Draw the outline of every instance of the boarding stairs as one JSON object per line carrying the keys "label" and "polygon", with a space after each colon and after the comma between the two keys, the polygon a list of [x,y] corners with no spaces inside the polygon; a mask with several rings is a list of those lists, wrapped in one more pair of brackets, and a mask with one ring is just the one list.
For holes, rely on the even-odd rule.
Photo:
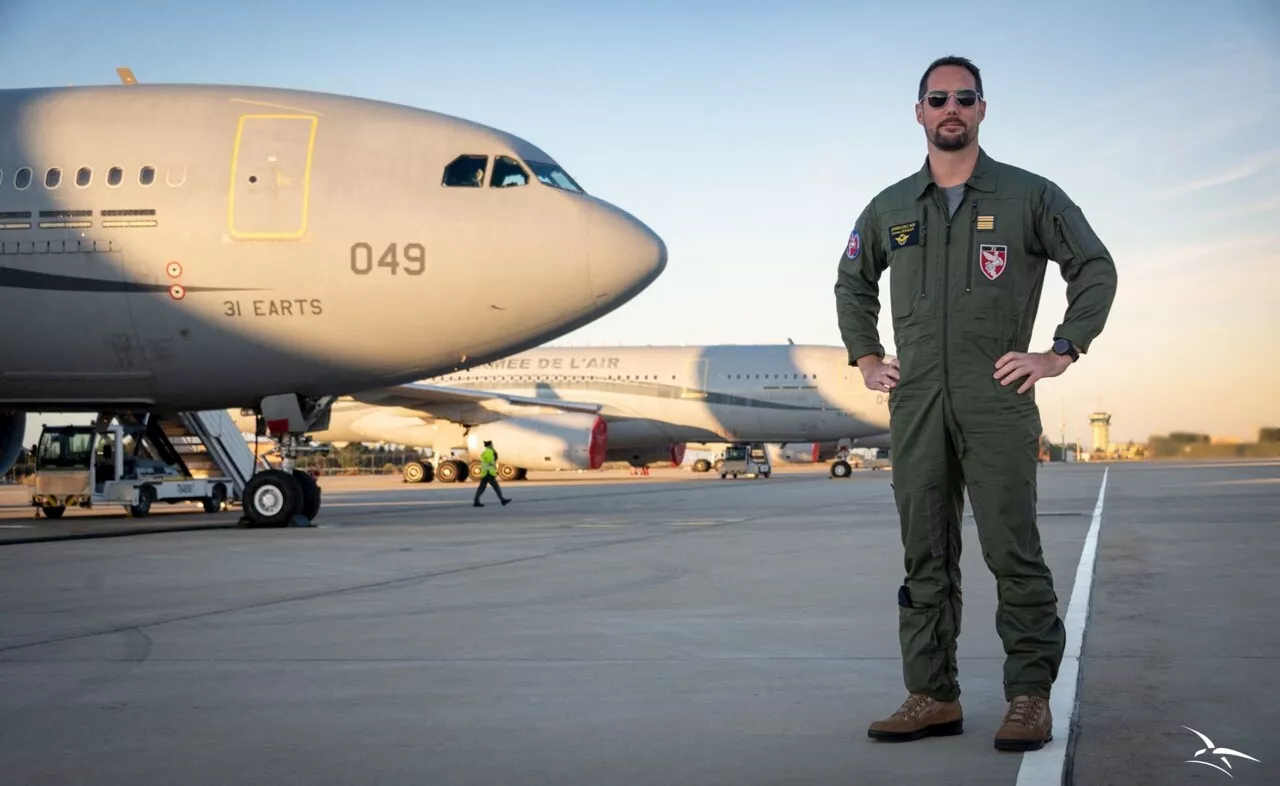
{"label": "boarding stairs", "polygon": [[240,501],[246,485],[257,469],[269,469],[265,458],[257,457],[227,410],[150,413],[139,413],[133,417],[136,423],[145,428],[144,436],[159,460],[171,465],[187,476],[195,478],[224,478],[228,486],[227,500]]}

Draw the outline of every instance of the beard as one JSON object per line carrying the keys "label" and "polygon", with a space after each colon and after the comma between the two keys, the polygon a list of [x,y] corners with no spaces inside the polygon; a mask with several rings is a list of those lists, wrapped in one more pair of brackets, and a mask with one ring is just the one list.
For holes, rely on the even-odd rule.
{"label": "beard", "polygon": [[933,132],[931,141],[939,150],[950,151],[961,150],[967,146],[971,140],[968,128],[961,126],[948,126],[944,129],[941,124]]}

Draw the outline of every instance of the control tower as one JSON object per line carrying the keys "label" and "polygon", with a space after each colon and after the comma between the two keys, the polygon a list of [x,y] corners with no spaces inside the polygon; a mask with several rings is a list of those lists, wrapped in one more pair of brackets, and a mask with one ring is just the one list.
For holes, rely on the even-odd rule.
{"label": "control tower", "polygon": [[1093,442],[1092,452],[1097,453],[1107,453],[1110,443],[1110,437],[1109,428],[1112,414],[1103,412],[1095,412],[1090,415],[1090,423],[1092,428]]}

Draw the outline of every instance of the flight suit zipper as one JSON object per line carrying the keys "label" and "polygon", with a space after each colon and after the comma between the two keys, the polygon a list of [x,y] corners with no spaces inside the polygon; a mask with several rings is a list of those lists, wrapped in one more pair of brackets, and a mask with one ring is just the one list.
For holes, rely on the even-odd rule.
{"label": "flight suit zipper", "polygon": [[948,348],[947,344],[949,312],[949,274],[950,241],[952,218],[942,191],[935,188],[934,193],[935,203],[939,208],[945,220],[944,243],[942,250],[942,279],[943,287],[940,293],[940,298],[943,308],[943,322],[941,336],[941,357],[943,392],[944,401],[948,399]]}
{"label": "flight suit zipper", "polygon": [[967,277],[966,293],[970,292],[972,288],[974,280],[974,268],[981,262],[978,252],[978,244],[977,221],[979,206],[978,201],[975,199],[971,207],[971,225],[970,229],[972,236],[972,241],[971,256],[967,263],[968,272]]}

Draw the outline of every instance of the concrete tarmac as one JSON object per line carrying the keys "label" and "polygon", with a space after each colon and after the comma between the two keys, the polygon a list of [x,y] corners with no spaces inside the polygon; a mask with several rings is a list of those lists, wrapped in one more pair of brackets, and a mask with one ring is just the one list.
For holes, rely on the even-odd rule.
{"label": "concrete tarmac", "polygon": [[[315,529],[229,529],[239,514],[156,509],[142,527],[203,529],[32,543],[33,536],[137,529],[124,515],[70,512],[59,523],[33,518],[20,486],[0,490],[0,585],[0,772],[14,784],[618,784],[1004,784],[1275,783],[1280,771],[1269,745],[1280,736],[1280,709],[1267,691],[1280,654],[1277,628],[1280,463],[1049,465],[1040,470],[1040,527],[1064,617],[1083,658],[1067,658],[1055,689],[1056,739],[1041,751],[1023,754],[994,751],[991,740],[1004,712],[1001,645],[994,628],[995,584],[981,559],[972,517],[964,526],[964,620],[959,649],[965,734],[901,744],[868,740],[866,724],[893,711],[903,699],[895,601],[903,564],[889,471],[833,480],[820,468],[786,470],[761,481],[658,471],[505,484],[512,506],[470,507],[474,484],[407,486],[394,477],[323,480],[324,506]],[[1194,754],[1206,744],[1183,725],[1259,762],[1232,756],[1229,779],[1222,755]]]}

